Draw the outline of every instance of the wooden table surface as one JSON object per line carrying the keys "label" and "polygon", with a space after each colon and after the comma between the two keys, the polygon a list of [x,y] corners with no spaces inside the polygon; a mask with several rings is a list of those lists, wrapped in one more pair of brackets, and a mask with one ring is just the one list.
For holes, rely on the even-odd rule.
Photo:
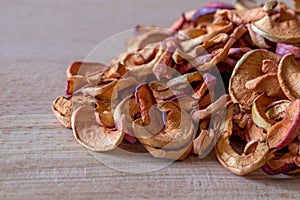
{"label": "wooden table surface", "polygon": [[[158,171],[145,173],[131,173],[119,171],[106,166],[100,162],[87,150],[75,142],[70,130],[63,128],[56,120],[51,111],[50,106],[55,97],[64,94],[65,80],[65,70],[70,63],[76,60],[82,60],[94,47],[107,38],[112,35],[132,28],[139,24],[149,25],[153,24],[166,27],[184,11],[199,8],[205,1],[187,0],[182,1],[166,0],[141,1],[137,0],[90,0],[86,1],[74,0],[25,0],[0,0],[0,95],[1,108],[0,113],[0,199],[131,199],[197,199],[201,198],[222,199],[299,199],[300,183],[299,176],[268,176],[259,170],[245,177],[235,176],[219,165],[213,152],[204,159],[200,160],[195,155],[182,162],[176,162]],[[121,160],[117,160],[115,164],[121,166],[125,163]],[[147,169],[147,164],[137,166]]]}

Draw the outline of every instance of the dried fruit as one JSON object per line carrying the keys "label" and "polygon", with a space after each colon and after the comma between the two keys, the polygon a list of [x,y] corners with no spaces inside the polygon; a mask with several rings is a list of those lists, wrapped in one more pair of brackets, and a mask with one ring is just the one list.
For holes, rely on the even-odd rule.
{"label": "dried fruit", "polygon": [[55,99],[52,104],[52,110],[55,115],[57,119],[61,124],[67,128],[71,128],[72,127],[71,125],[72,107],[72,100],[69,98],[63,97],[63,96]]}
{"label": "dried fruit", "polygon": [[251,106],[254,100],[259,94],[259,93],[252,90],[247,89],[246,84],[247,82],[263,75],[262,66],[262,62],[267,59],[270,59],[278,63],[280,58],[277,54],[264,50],[254,50],[245,54],[238,62],[234,69],[230,79],[229,88],[229,93],[234,103],[239,103],[242,109],[246,111],[251,111]]}
{"label": "dried fruit", "polygon": [[300,77],[300,67],[295,61],[295,56],[292,54],[288,54],[283,57],[280,62],[278,72],[278,79],[281,87],[284,93],[289,99],[293,101],[300,98],[300,81],[299,83]]}
{"label": "dried fruit", "polygon": [[81,144],[87,148],[94,151],[108,151],[113,149],[117,147],[121,142],[123,138],[124,134],[122,131],[115,129],[109,129],[99,126],[96,120],[95,113],[95,109],[90,106],[80,106],[72,115],[72,127],[74,136],[77,142]]}
{"label": "dried fruit", "polygon": [[290,104],[287,108],[286,110],[285,117],[279,122],[273,125],[269,130],[267,134],[267,140],[270,148],[273,148],[280,149],[288,145],[299,135],[300,131],[300,100],[298,99]]}
{"label": "dried fruit", "polygon": [[[159,126],[163,128],[157,132],[153,131],[156,129],[150,129],[142,125],[144,120],[140,119],[135,120],[133,124],[134,135],[138,138],[140,142],[149,146],[157,148],[170,149],[177,149],[182,147],[191,142],[195,135],[195,129],[192,121],[190,117],[186,112],[182,110],[175,104],[171,101],[167,101],[157,105],[160,112],[166,113],[166,119],[165,126]],[[155,118],[151,118],[154,120],[160,120]]]}
{"label": "dried fruit", "polygon": [[233,122],[233,116],[239,112],[239,108],[236,103],[228,108],[226,115],[226,119],[221,128],[221,134],[219,139],[215,147],[217,157],[221,164],[226,168],[232,172],[239,175],[244,175],[249,173],[261,167],[265,164],[267,160],[267,156],[269,149],[266,141],[254,140],[247,143],[244,149],[244,151],[241,155],[234,151],[231,146],[229,139],[232,134]]}
{"label": "dried fruit", "polygon": [[266,112],[267,106],[268,106],[274,102],[275,102],[276,99],[269,97],[264,94],[262,94],[255,99],[252,106],[252,117],[253,121],[257,126],[262,128],[267,131],[268,131],[275,122],[275,121],[270,118],[267,117]]}
{"label": "dried fruit", "polygon": [[[105,151],[114,150],[124,139],[126,145],[142,144],[153,157],[176,160],[183,160],[192,152],[202,158],[206,156],[214,146],[217,157],[221,164],[235,174],[245,175],[261,167],[267,174],[292,173],[300,173],[300,135],[299,121],[300,105],[300,49],[300,13],[298,1],[293,1],[294,9],[290,9],[283,3],[271,0],[262,5],[251,0],[239,0],[235,7],[224,3],[212,2],[208,3],[202,8],[186,12],[167,29],[154,26],[137,26],[134,32],[135,36],[127,40],[127,50],[106,65],[100,63],[78,62],[72,63],[67,70],[67,97],[59,97],[52,103],[52,110],[57,118],[65,127],[72,128],[76,141],[92,151]],[[228,91],[229,95],[222,93],[223,83]],[[225,123],[223,118],[227,109]],[[243,147],[242,152],[238,147]]]}
{"label": "dried fruit", "polygon": [[278,23],[275,19],[274,21],[270,16],[265,16],[265,17],[259,20],[252,23],[252,29],[258,34],[269,40],[274,42],[291,43],[300,43],[300,25],[299,21],[295,19],[279,22]]}

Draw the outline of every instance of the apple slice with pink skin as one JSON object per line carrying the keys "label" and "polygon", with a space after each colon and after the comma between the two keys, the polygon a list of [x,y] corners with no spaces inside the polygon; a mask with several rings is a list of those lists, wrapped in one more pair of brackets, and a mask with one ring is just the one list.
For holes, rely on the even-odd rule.
{"label": "apple slice with pink skin", "polygon": [[279,122],[273,125],[269,130],[267,134],[267,140],[270,148],[280,149],[290,144],[300,133],[300,99],[297,99],[297,100],[291,103],[287,108],[285,117]]}

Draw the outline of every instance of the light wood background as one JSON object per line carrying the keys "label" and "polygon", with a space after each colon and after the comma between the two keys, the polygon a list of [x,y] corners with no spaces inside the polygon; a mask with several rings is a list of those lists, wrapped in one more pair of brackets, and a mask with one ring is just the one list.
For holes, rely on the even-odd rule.
{"label": "light wood background", "polygon": [[[107,167],[94,158],[87,150],[75,142],[70,130],[63,128],[56,120],[51,111],[50,106],[55,97],[64,93],[65,81],[65,70],[70,63],[76,60],[81,60],[98,44],[112,35],[132,28],[139,24],[149,25],[153,24],[166,27],[184,11],[200,7],[205,1],[196,0],[154,0],[150,1],[130,0],[89,0],[85,1],[75,0],[13,0],[0,0],[0,144],[0,200],[13,199],[124,199],[196,199],[204,198],[223,199],[299,199],[300,183],[299,176],[267,176],[259,170],[245,177],[239,177],[230,173],[217,162],[213,152],[203,160],[199,160],[195,155],[182,162],[176,162],[167,167],[155,172],[138,174],[122,172]],[[122,165],[121,160],[117,164]]]}

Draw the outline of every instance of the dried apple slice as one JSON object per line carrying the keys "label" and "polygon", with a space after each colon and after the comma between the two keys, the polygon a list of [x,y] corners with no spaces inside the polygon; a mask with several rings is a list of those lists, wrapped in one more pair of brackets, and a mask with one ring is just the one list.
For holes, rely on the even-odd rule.
{"label": "dried apple slice", "polygon": [[199,156],[199,158],[203,158],[209,153],[215,144],[218,138],[216,136],[215,130],[212,129],[208,130],[203,129],[200,133],[198,137],[193,140],[193,153]]}
{"label": "dried apple slice", "polygon": [[276,54],[265,50],[254,50],[245,54],[238,62],[233,71],[229,84],[229,93],[233,102],[235,103],[239,103],[242,109],[248,112],[251,110],[251,107],[254,100],[259,94],[256,92],[247,89],[246,86],[247,81],[252,80],[264,74],[262,71],[262,64],[263,60],[270,59],[275,61],[276,63],[279,62],[280,57]]}
{"label": "dried apple slice", "polygon": [[264,94],[262,94],[255,99],[252,106],[252,117],[253,121],[257,126],[262,128],[267,131],[270,129],[275,122],[271,119],[267,117],[266,112],[266,110],[267,106],[274,102],[277,99],[271,98],[269,97]]}
{"label": "dried apple slice", "polygon": [[298,46],[297,46],[290,44],[281,43],[277,43],[276,48],[276,53],[283,56],[289,54],[294,54],[296,58],[296,59],[300,59],[300,47]]}
{"label": "dried apple slice", "polygon": [[77,75],[75,75],[73,76],[69,78],[68,77],[67,84],[66,93],[67,95],[71,95],[76,91],[83,87],[89,83],[88,80],[89,79],[85,76]]}
{"label": "dried apple slice", "polygon": [[207,108],[199,110],[198,109],[193,111],[191,114],[192,119],[196,122],[199,122],[197,121],[202,120],[210,116],[211,114],[223,109],[225,109],[226,104],[229,100],[229,96],[227,95],[222,95],[221,97],[214,102],[210,104]]}
{"label": "dried apple slice", "polygon": [[75,61],[77,62],[73,62],[68,68],[66,72],[67,79],[77,75],[82,76],[88,76],[97,72],[100,72],[105,70],[106,68],[107,70],[107,66],[101,63],[83,62]]}
{"label": "dried apple slice", "polygon": [[300,24],[298,20],[290,20],[279,22],[278,23],[275,19],[274,21],[270,16],[266,16],[261,19],[253,22],[252,25],[252,29],[257,33],[267,39],[274,42],[291,43],[299,43],[300,41]]}
{"label": "dried apple slice", "polygon": [[228,108],[225,121],[222,125],[220,131],[221,129],[221,134],[217,143],[215,147],[217,157],[221,164],[226,168],[232,172],[238,175],[244,175],[249,173],[263,166],[266,162],[269,149],[266,141],[254,140],[256,141],[251,141],[247,143],[243,153],[241,155],[234,151],[231,145],[229,139],[232,134],[233,122],[233,116],[239,112],[239,106],[236,104],[234,104]]}
{"label": "dried apple slice", "polygon": [[99,151],[99,152],[112,150],[116,148],[121,142],[123,138],[124,134],[122,131],[114,129],[110,129],[99,126],[96,120],[95,113],[95,109],[90,106],[81,106],[74,112],[71,119],[73,132],[76,141],[85,147],[91,150],[95,151]]}
{"label": "dried apple slice", "polygon": [[[177,149],[181,148],[190,142],[194,138],[195,134],[195,128],[193,123],[189,115],[184,111],[179,108],[174,102],[170,101],[166,101],[159,104],[158,105],[159,112],[166,113],[166,121],[165,125],[161,131],[157,132],[157,128],[155,131],[153,129],[143,125],[143,120],[139,119],[135,120],[133,124],[133,128],[134,134],[140,142],[146,145],[157,148],[172,149]],[[151,120],[160,120],[155,118],[151,118]]]}
{"label": "dried apple slice", "polygon": [[169,150],[152,147],[148,145],[144,145],[145,148],[153,157],[158,158],[168,159],[175,160],[183,160],[187,158],[189,156],[193,149],[193,143],[191,143],[186,146],[180,149],[173,150]]}
{"label": "dried apple slice", "polygon": [[264,92],[267,96],[274,97],[278,97],[276,98],[282,99],[286,98],[279,84],[278,78],[277,77],[277,73],[268,73],[253,79],[246,82],[245,87],[249,90],[251,90],[258,93]]}
{"label": "dried apple slice", "polygon": [[57,98],[53,101],[53,102],[51,107],[53,112],[57,119],[63,126],[67,128],[71,128],[71,118],[73,109],[72,105],[72,101],[71,98],[67,98],[62,96]]}
{"label": "dried apple slice", "polygon": [[96,105],[97,105],[95,113],[97,123],[103,127],[106,128],[112,128],[115,126],[114,123],[113,113],[110,102],[102,100],[98,100],[97,102],[96,100]]}
{"label": "dried apple slice", "polygon": [[270,119],[274,121],[279,121],[285,117],[287,107],[288,107],[291,102],[288,100],[278,100],[280,101],[276,101],[267,106],[265,113],[268,119]]}
{"label": "dried apple slice", "polygon": [[97,97],[108,100],[111,100],[113,95],[113,92],[117,92],[114,89],[114,88],[118,82],[118,80],[117,79],[114,79],[110,80],[106,80],[96,86],[89,86],[82,88],[82,92],[83,92],[85,96],[90,96]]}
{"label": "dried apple slice", "polygon": [[149,31],[137,36],[127,40],[128,50],[128,51],[132,51],[141,49],[148,45],[149,44],[162,41],[164,39],[172,35],[173,31],[172,30],[160,28],[156,27],[157,28],[153,28],[153,30]]}
{"label": "dried apple slice", "polygon": [[268,174],[273,175],[275,175],[287,172],[288,171],[293,167],[295,166],[294,160],[298,153],[299,149],[299,147],[298,145],[295,141],[288,145],[288,148],[287,152],[283,153],[279,152],[272,152],[271,159],[267,161],[266,166],[265,164],[262,168],[262,170]]}
{"label": "dried apple slice", "polygon": [[273,148],[280,149],[288,145],[299,135],[300,131],[300,99],[298,99],[290,104],[287,108],[285,117],[279,122],[273,125],[269,130],[267,134],[267,140],[270,148]]}
{"label": "dried apple slice", "polygon": [[295,61],[295,55],[291,54],[288,54],[283,57],[279,64],[278,75],[278,79],[283,92],[291,101],[293,101],[300,98],[300,67]]}
{"label": "dried apple slice", "polygon": [[264,17],[266,14],[261,7],[256,8],[244,10],[218,10],[216,14],[217,16],[221,16],[224,17],[235,24],[246,24],[251,22],[255,20],[258,20]]}

